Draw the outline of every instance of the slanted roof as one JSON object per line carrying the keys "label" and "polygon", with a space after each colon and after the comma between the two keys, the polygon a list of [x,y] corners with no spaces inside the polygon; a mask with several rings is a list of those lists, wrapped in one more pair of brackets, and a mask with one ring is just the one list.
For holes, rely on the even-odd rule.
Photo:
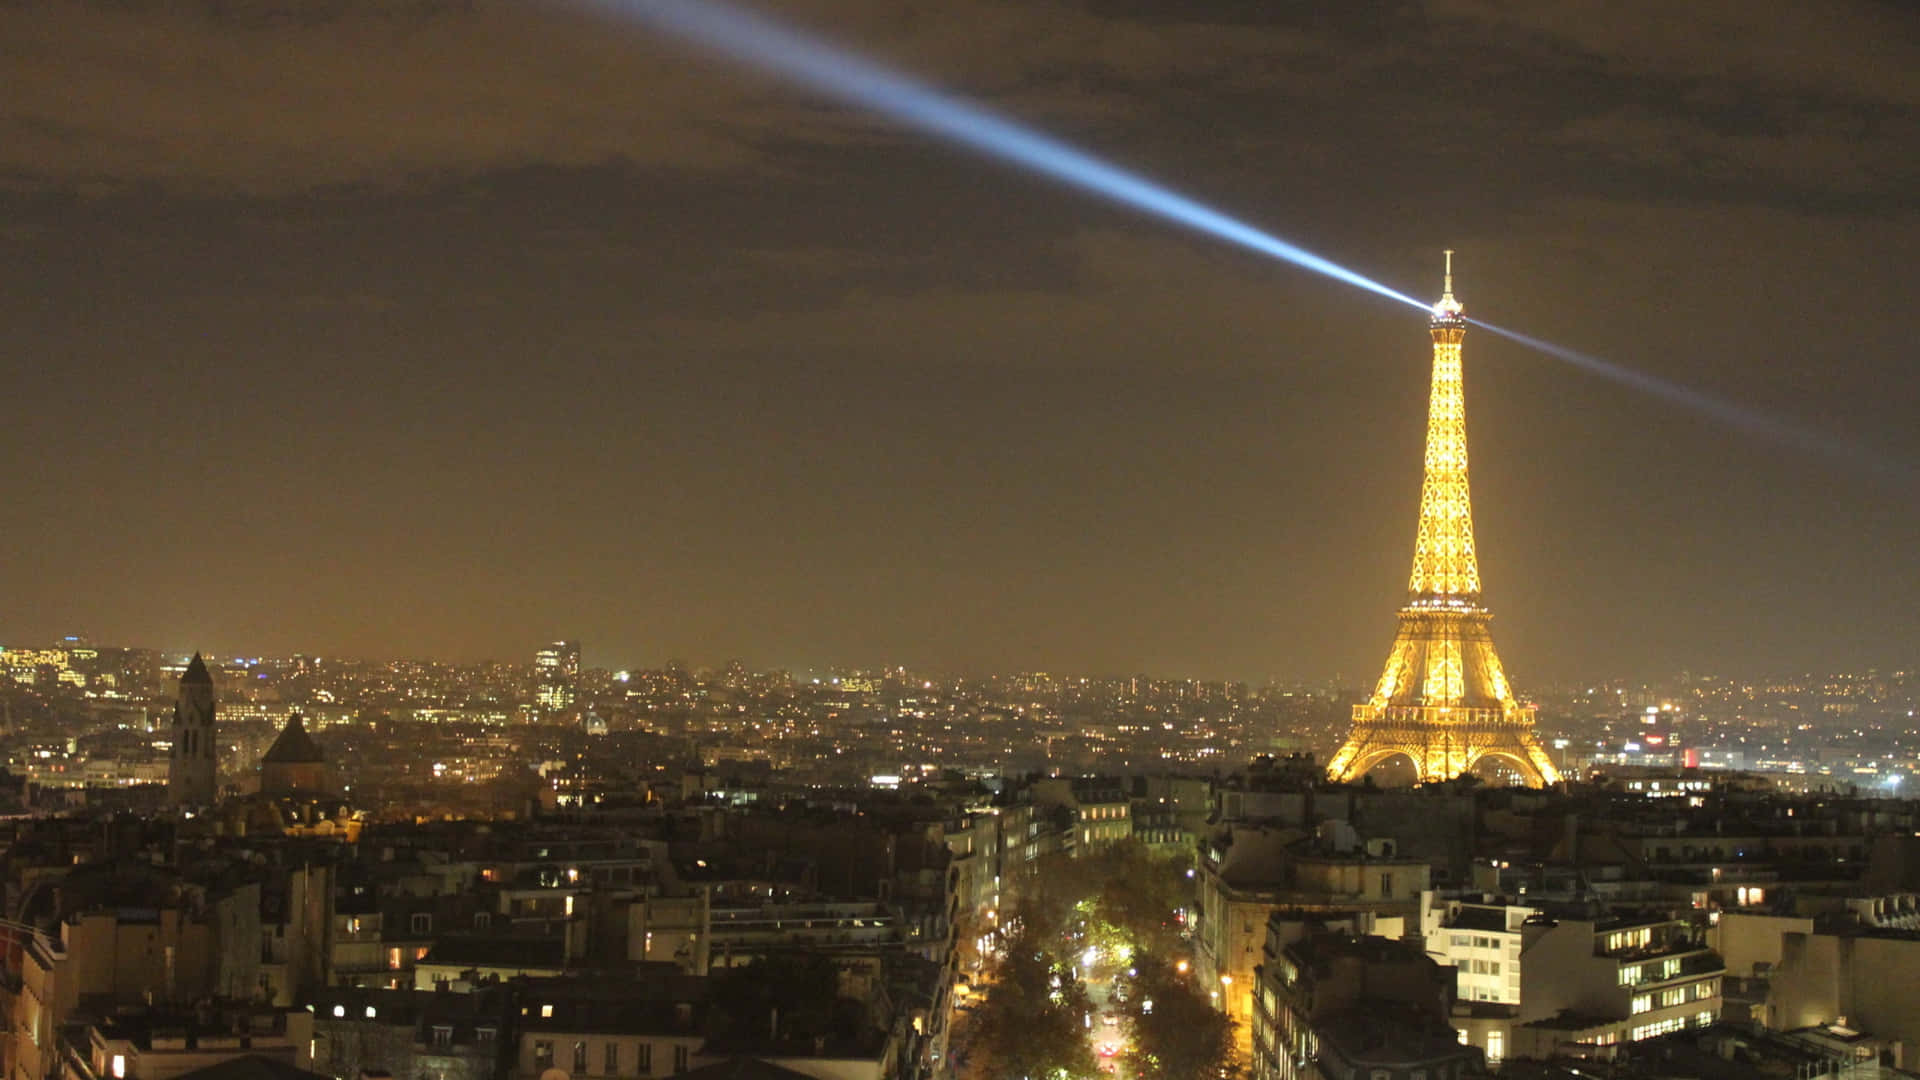
{"label": "slanted roof", "polygon": [[1364,998],[1362,1006],[1336,1011],[1311,1022],[1315,1033],[1324,1046],[1355,1066],[1409,1064],[1448,1060],[1464,1055],[1476,1055],[1480,1052],[1459,1042],[1455,1030],[1439,1017],[1394,1001]]}
{"label": "slanted roof", "polygon": [[186,684],[190,683],[211,685],[212,681],[210,673],[201,654],[197,651],[181,677],[181,683]]}
{"label": "slanted roof", "polygon": [[687,1072],[678,1074],[679,1080],[810,1080],[811,1074],[803,1073],[751,1057],[737,1056],[727,1060],[700,1067]]}
{"label": "slanted roof", "polygon": [[327,1076],[301,1069],[284,1061],[256,1054],[250,1054],[236,1057],[181,1074],[175,1080],[332,1080]]}
{"label": "slanted roof", "polygon": [[324,762],[324,757],[319,747],[305,730],[302,716],[295,712],[262,759],[263,763],[303,764]]}

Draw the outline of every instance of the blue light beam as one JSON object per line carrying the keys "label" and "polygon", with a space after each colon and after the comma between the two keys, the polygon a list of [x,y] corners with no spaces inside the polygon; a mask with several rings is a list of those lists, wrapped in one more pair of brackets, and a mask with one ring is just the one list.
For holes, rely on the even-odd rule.
{"label": "blue light beam", "polygon": [[1003,116],[929,88],[904,75],[762,16],[706,0],[585,0],[590,6],[689,41],[717,53],[786,77],[834,99],[871,110],[1099,196],[1190,227],[1316,273],[1423,310],[1429,305],[1145,178]]}
{"label": "blue light beam", "polygon": [[1702,414],[1724,426],[1769,441],[1819,455],[1890,480],[1912,482],[1916,477],[1914,466],[1890,458],[1864,444],[1815,430],[1610,361],[1491,323],[1469,318],[1473,325],[1585,371]]}
{"label": "blue light beam", "polygon": [[[1178,224],[1430,313],[1429,305],[1153,181],[990,110],[937,91],[901,73],[767,17],[713,0],[578,0],[585,6],[697,45],[715,53],[789,79],[834,100],[874,112],[1117,203]],[[1469,320],[1484,329],[1584,370],[1694,411],[1735,430],[1907,481],[1916,477],[1914,466],[1891,461],[1869,448],[1548,341],[1477,320]]]}

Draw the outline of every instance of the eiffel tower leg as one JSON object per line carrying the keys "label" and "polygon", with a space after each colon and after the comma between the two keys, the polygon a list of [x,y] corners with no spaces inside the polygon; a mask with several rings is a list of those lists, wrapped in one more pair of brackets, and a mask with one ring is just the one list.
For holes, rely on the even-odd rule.
{"label": "eiffel tower leg", "polygon": [[1345,782],[1351,778],[1347,775],[1358,755],[1361,748],[1361,741],[1356,737],[1350,737],[1341,747],[1329,762],[1327,769],[1328,778],[1336,782]]}

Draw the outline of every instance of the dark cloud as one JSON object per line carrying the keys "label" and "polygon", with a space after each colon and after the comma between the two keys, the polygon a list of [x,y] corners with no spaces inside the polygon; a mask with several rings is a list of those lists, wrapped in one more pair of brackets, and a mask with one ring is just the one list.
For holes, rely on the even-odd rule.
{"label": "dark cloud", "polygon": [[[1411,539],[1426,356],[1418,314],[1044,183],[553,2],[26,2],[0,6],[0,317],[17,357],[0,451],[12,479],[0,524],[20,555],[0,571],[9,637],[71,632],[179,646],[499,656],[563,632],[622,662],[738,654],[767,663],[893,661],[1361,679],[1385,650]],[[1465,1],[1296,5],[1227,0],[792,0],[783,15],[1140,168],[1419,296],[1432,292],[1437,249],[1456,246],[1471,310],[1902,459],[1918,459],[1905,264],[1920,242],[1914,33],[1899,7],[1845,2],[1764,14],[1747,5]],[[1515,677],[1898,660],[1910,652],[1920,596],[1904,555],[1920,535],[1911,495],[1476,333],[1470,387],[1485,573]]]}
{"label": "dark cloud", "polygon": [[[1909,20],[1885,6],[1855,1],[1755,15],[1749,5],[1442,0],[1426,5],[1344,5],[1328,11],[1274,5],[971,1],[963,11],[926,0],[796,0],[781,13],[959,91],[984,96],[1071,131],[1153,138],[1140,110],[1206,124],[1221,100],[1263,99],[1265,122],[1223,138],[1308,163],[1357,152],[1347,137],[1356,118],[1378,134],[1377,156],[1428,154],[1447,166],[1499,139],[1503,167],[1551,173],[1560,184],[1605,183],[1608,171],[1650,169],[1685,185],[1837,186],[1845,196],[1911,189],[1920,55]],[[277,192],[427,180],[529,165],[577,166],[614,161],[697,170],[780,169],[785,159],[767,143],[878,138],[886,129],[668,43],[588,18],[560,3],[291,0],[274,4],[45,2],[0,7],[10,99],[0,127],[0,169],[22,182]]]}

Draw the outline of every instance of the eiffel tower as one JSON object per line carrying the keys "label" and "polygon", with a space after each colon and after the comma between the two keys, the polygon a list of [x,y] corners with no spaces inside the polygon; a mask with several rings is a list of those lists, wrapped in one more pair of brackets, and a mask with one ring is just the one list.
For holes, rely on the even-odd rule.
{"label": "eiffel tower", "polygon": [[1398,630],[1385,670],[1368,702],[1354,707],[1351,734],[1329,763],[1328,776],[1335,781],[1352,781],[1395,754],[1410,757],[1420,783],[1451,780],[1490,758],[1509,766],[1530,786],[1554,785],[1562,779],[1534,732],[1535,709],[1515,700],[1490,636],[1490,612],[1480,604],[1481,587],[1472,527],[1461,352],[1468,321],[1452,290],[1451,254],[1448,250],[1443,298],[1433,306],[1430,325],[1434,357],[1422,495],[1408,602],[1399,612]]}

